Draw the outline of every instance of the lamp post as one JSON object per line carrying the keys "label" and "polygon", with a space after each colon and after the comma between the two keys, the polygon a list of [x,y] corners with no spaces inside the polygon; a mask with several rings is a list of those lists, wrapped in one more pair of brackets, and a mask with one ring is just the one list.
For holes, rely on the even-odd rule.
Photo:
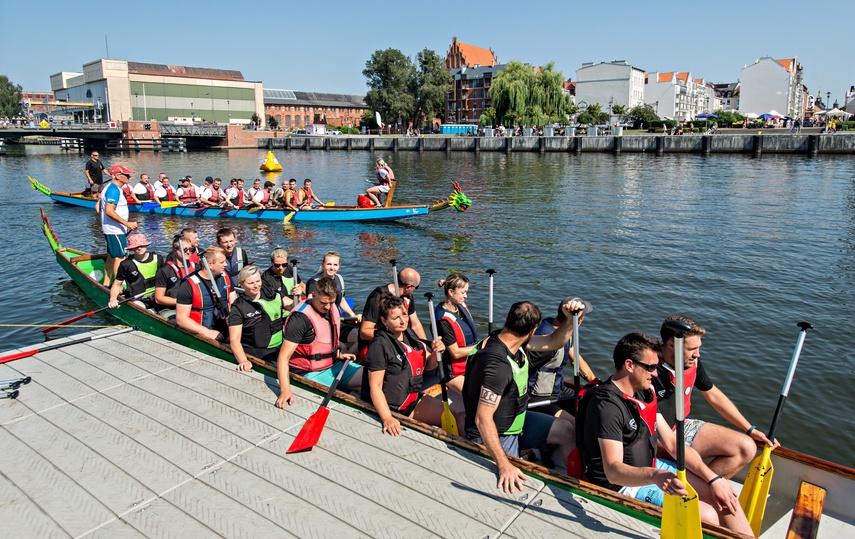
{"label": "lamp post", "polygon": [[230,100],[227,100],[228,118],[229,125],[231,123],[230,104]]}
{"label": "lamp post", "polygon": [[826,93],[827,99],[825,104],[826,106],[826,111],[830,110],[829,103],[830,105],[830,97],[831,93],[830,91]]}
{"label": "lamp post", "polygon": [[195,112],[193,108],[193,102],[190,103],[191,107],[191,122],[194,123],[195,123]]}

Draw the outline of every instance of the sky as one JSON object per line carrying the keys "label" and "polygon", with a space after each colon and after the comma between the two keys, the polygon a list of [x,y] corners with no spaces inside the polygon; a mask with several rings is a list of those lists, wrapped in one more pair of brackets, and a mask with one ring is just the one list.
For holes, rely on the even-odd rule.
{"label": "sky", "polygon": [[647,72],[685,71],[711,82],[736,82],[743,66],[767,55],[777,59],[797,56],[804,69],[804,82],[811,94],[830,92],[842,105],[846,91],[855,83],[855,62],[851,37],[854,8],[842,0],[821,2],[749,0],[740,2],[640,1],[583,2],[542,0],[535,2],[492,0],[484,2],[342,1],[293,1],[150,0],[141,2],[0,0],[0,73],[29,91],[49,91],[49,75],[62,71],[81,71],[83,64],[105,57],[142,62],[240,70],[246,80],[262,81],[265,88],[364,95],[367,90],[363,70],[374,51],[393,48],[412,58],[425,47],[444,57],[453,39],[494,50],[500,63],[517,60],[537,66],[552,62],[565,78],[574,79],[582,63],[622,60]]}

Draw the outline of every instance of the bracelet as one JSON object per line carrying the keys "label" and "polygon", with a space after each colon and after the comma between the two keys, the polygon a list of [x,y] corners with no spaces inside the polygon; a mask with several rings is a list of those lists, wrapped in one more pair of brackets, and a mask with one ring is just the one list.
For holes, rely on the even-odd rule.
{"label": "bracelet", "polygon": [[751,427],[747,429],[746,434],[746,435],[751,436],[751,435],[755,429],[756,431],[756,426],[752,425]]}
{"label": "bracelet", "polygon": [[707,482],[708,486],[710,486],[716,481],[722,479],[722,476],[720,475],[716,475],[716,476]]}

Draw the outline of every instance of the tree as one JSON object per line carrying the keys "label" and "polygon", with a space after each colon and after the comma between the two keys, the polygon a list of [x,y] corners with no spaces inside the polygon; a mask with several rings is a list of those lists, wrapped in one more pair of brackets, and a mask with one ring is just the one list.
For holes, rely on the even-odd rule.
{"label": "tree", "polygon": [[266,117],[267,126],[272,130],[276,130],[279,124],[278,123],[274,116],[268,115]]}
{"label": "tree", "polygon": [[619,121],[624,121],[627,110],[626,106],[620,105],[613,105],[611,110],[612,114],[618,116]]}
{"label": "tree", "polygon": [[415,70],[414,66],[410,59],[398,50],[389,48],[375,51],[367,62],[363,74],[367,79],[368,90],[365,100],[369,108],[380,113],[382,118],[386,119],[386,123],[393,122],[398,118],[410,118],[415,106],[415,96],[410,92],[411,88],[409,84]]}
{"label": "tree", "polygon": [[256,126],[260,128],[262,124],[262,122],[261,118],[257,113],[253,113],[251,117],[251,122]]}
{"label": "tree", "polygon": [[22,89],[20,85],[13,84],[6,75],[0,75],[0,117],[11,117],[19,115],[21,112],[20,102]]}
{"label": "tree", "polygon": [[744,116],[739,113],[735,111],[729,110],[723,110],[719,109],[714,111],[714,114],[718,117],[714,121],[719,124],[723,126],[729,126],[737,122],[744,120]]}
{"label": "tree", "polygon": [[444,59],[435,52],[428,49],[424,49],[416,55],[416,62],[409,80],[409,87],[410,95],[414,96],[413,108],[408,117],[413,126],[419,126],[424,119],[429,121],[443,113],[445,97],[451,88],[452,80],[451,74],[444,66]]}
{"label": "tree", "polygon": [[546,64],[537,72],[530,66],[517,61],[510,61],[503,71],[499,72],[493,80],[490,93],[495,112],[497,123],[510,127],[514,125],[542,125],[557,122],[564,122],[571,105],[570,97],[563,92],[563,75],[554,69],[554,63]]}
{"label": "tree", "polygon": [[485,126],[492,126],[497,125],[496,109],[492,107],[488,107],[481,116],[479,120],[480,125]]}
{"label": "tree", "polygon": [[625,120],[630,122],[648,124],[653,121],[659,120],[658,116],[654,110],[653,106],[649,104],[638,104],[630,109],[626,114]]}
{"label": "tree", "polygon": [[578,122],[585,124],[591,124],[593,125],[609,123],[610,117],[608,113],[602,111],[602,107],[597,103],[593,104],[589,104],[584,112],[578,116]]}

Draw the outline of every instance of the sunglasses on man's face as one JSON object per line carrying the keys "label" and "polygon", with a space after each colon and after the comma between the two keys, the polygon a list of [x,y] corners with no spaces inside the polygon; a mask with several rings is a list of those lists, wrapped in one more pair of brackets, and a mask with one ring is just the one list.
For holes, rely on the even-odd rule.
{"label": "sunglasses on man's face", "polygon": [[283,268],[288,266],[288,263],[284,263],[280,264],[276,263],[273,263],[272,265],[277,268]]}
{"label": "sunglasses on man's face", "polygon": [[658,367],[658,363],[649,364],[630,358],[633,363],[640,366],[646,370],[647,372],[652,373],[656,371]]}

